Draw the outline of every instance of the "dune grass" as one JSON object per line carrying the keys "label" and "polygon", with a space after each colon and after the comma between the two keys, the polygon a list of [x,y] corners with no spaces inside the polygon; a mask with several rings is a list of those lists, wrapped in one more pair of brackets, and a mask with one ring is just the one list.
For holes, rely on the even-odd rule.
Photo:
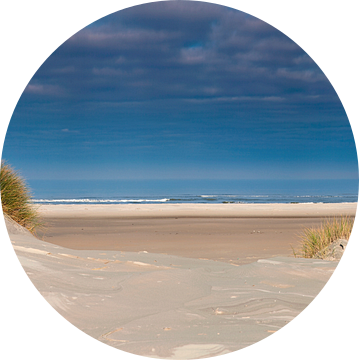
{"label": "dune grass", "polygon": [[1,199],[3,214],[8,216],[19,224],[23,226],[34,234],[37,227],[41,226],[41,222],[37,211],[34,207],[31,201],[31,194],[25,182],[19,174],[7,164],[3,161],[1,162],[0,179]]}
{"label": "dune grass", "polygon": [[315,258],[318,253],[324,253],[327,247],[336,240],[343,239],[349,240],[350,235],[354,224],[354,219],[347,216],[343,216],[338,218],[336,217],[327,219],[317,228],[305,228],[301,236],[301,246],[298,252],[293,249],[293,252],[296,257]]}

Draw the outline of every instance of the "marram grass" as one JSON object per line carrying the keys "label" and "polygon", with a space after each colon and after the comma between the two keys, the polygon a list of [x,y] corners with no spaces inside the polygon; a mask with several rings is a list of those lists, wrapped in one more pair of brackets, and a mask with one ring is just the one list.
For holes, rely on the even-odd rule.
{"label": "marram grass", "polygon": [[26,184],[19,174],[3,161],[1,162],[0,179],[1,198],[3,213],[8,216],[19,224],[23,226],[33,233],[34,233],[36,228],[41,225],[41,223],[38,214],[31,201],[31,194]]}
{"label": "marram grass", "polygon": [[347,216],[343,216],[338,218],[336,217],[327,219],[317,228],[305,228],[301,237],[301,246],[298,252],[293,250],[295,256],[307,258],[316,258],[319,253],[324,253],[329,245],[335,241],[341,239],[349,240],[350,235],[354,224],[354,219]]}

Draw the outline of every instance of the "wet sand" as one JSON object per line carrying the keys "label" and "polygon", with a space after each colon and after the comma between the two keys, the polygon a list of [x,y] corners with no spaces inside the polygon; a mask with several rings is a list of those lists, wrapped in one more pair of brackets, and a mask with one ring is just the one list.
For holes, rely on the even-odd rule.
{"label": "wet sand", "polygon": [[300,242],[300,235],[305,227],[317,227],[326,217],[345,215],[354,216],[356,209],[356,203],[347,204],[187,204],[159,204],[93,205],[42,205],[40,211],[46,224],[46,229],[39,233],[39,237],[47,242],[71,249],[80,250],[104,250],[137,252],[141,251],[193,258],[201,258],[238,264],[247,264],[262,258],[278,256],[293,256],[292,247],[297,248]]}

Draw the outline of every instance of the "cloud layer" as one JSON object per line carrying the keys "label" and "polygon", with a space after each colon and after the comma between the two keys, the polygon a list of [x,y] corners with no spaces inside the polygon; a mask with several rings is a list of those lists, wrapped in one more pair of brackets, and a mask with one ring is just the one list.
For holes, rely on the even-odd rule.
{"label": "cloud layer", "polygon": [[59,91],[47,91],[48,95],[87,101],[144,101],[154,99],[180,99],[190,98],[205,99],[249,97],[261,98],[280,97],[288,102],[307,101],[325,102],[334,100],[335,94],[323,73],[304,51],[283,34],[264,22],[241,12],[220,6],[196,2],[162,2],[148,4],[127,9],[102,19],[74,35],[58,49],[43,65],[25,91],[36,95],[35,89],[55,88]]}
{"label": "cloud layer", "polygon": [[357,176],[357,161],[354,141],[348,120],[338,97],[322,71],[300,47],[278,30],[256,18],[236,10],[203,2],[172,1],[146,4],[117,12],[90,25],[71,37],[48,58],[31,80],[19,102],[9,127],[4,150],[5,157],[22,167],[49,173],[58,169],[67,174],[73,171],[91,173],[91,167],[102,168],[101,173],[125,176],[123,169],[141,178],[158,176],[217,177],[219,171],[225,177],[295,177],[335,177]]}

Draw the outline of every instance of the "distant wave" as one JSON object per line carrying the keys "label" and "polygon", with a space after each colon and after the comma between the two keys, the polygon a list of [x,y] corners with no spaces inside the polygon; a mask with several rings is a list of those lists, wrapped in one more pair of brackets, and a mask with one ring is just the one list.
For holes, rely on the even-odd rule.
{"label": "distant wave", "polygon": [[282,194],[262,195],[250,194],[246,195],[218,194],[216,195],[207,193],[207,195],[185,194],[176,194],[172,195],[166,194],[143,195],[128,195],[132,198],[126,198],[126,196],[117,195],[117,199],[108,195],[103,197],[99,196],[95,197],[88,196],[87,198],[60,198],[65,195],[59,195],[59,198],[54,199],[44,197],[39,199],[34,199],[33,202],[39,204],[115,204],[138,203],[164,203],[168,202],[172,204],[175,203],[242,203],[246,204],[253,203],[303,203],[354,202],[358,200],[357,194],[333,195],[314,195]]}
{"label": "distant wave", "polygon": [[152,202],[166,202],[171,200],[169,199],[166,198],[162,199],[119,199],[115,200],[111,199],[34,199],[33,202],[38,203],[131,203]]}
{"label": "distant wave", "polygon": [[233,198],[241,198],[245,197],[250,198],[267,198],[270,196],[268,195],[230,195],[226,194],[228,195],[200,195],[201,198],[222,198],[226,197]]}

